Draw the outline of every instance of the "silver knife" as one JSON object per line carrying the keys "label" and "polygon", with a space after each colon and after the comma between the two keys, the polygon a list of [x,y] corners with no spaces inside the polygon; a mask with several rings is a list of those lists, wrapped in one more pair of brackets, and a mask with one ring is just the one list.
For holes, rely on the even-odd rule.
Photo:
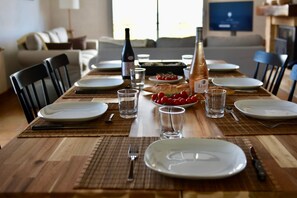
{"label": "silver knife", "polygon": [[96,128],[96,126],[91,126],[75,125],[67,125],[67,126],[60,124],[52,124],[48,125],[34,125],[30,128],[33,130],[50,130],[67,129],[85,129]]}
{"label": "silver knife", "polygon": [[258,158],[254,148],[252,147],[250,147],[250,154],[252,159],[253,165],[256,171],[258,179],[261,181],[265,181],[266,179],[266,173],[259,159]]}

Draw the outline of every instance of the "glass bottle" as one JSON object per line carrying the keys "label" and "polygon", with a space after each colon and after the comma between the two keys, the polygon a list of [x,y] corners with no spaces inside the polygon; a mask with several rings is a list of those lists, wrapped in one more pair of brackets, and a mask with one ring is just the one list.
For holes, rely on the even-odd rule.
{"label": "glass bottle", "polygon": [[122,56],[121,61],[122,61],[121,65],[122,69],[122,78],[125,79],[130,79],[130,69],[132,69],[135,67],[134,62],[135,59],[133,50],[131,45],[130,38],[129,28],[125,28],[125,40],[124,45],[122,51]]}
{"label": "glass bottle", "polygon": [[196,37],[194,54],[193,59],[190,70],[189,79],[191,94],[195,94],[197,93],[204,94],[204,93],[208,88],[208,77],[209,75],[204,53],[203,42],[203,31],[202,27],[197,27],[196,32]]}

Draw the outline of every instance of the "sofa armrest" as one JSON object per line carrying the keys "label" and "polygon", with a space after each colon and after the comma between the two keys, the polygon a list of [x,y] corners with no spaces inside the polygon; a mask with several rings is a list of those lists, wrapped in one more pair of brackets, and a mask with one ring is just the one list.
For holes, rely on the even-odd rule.
{"label": "sofa armrest", "polygon": [[83,71],[84,73],[83,68],[81,50],[19,50],[17,55],[19,63],[20,63],[22,67],[26,67],[43,62],[45,59],[51,57],[64,53],[66,54],[68,58],[70,63],[68,67],[69,74],[72,82],[74,82],[81,78]]}
{"label": "sofa armrest", "polygon": [[96,49],[97,50],[98,49],[99,41],[95,39],[87,39],[86,42],[86,49]]}

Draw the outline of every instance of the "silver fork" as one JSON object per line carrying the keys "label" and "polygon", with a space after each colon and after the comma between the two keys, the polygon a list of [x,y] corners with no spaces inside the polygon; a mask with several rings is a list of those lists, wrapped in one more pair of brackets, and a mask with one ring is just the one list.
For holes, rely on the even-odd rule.
{"label": "silver fork", "polygon": [[127,181],[133,181],[134,179],[134,172],[133,174],[134,166],[134,161],[138,156],[139,155],[138,146],[132,145],[130,145],[128,151],[128,156],[130,159],[130,166],[129,173]]}
{"label": "silver fork", "polygon": [[274,128],[280,125],[283,125],[294,124],[296,123],[282,122],[270,123],[266,123],[259,121],[257,122],[268,128]]}

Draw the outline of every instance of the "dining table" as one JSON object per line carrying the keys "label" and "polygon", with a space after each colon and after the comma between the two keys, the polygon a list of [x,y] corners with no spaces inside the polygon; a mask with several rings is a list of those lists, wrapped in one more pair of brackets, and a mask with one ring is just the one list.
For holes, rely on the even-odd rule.
{"label": "dining table", "polygon": [[[216,140],[233,143],[243,150],[246,160],[246,167],[241,171],[233,175],[224,177],[196,178],[184,178],[165,175],[148,167],[145,161],[145,152],[150,145],[160,140],[160,134],[158,106],[151,101],[152,93],[142,90],[139,94],[137,118],[131,119],[120,118],[118,106],[117,90],[129,87],[129,80],[119,86],[108,90],[80,90],[74,85],[54,103],[81,102],[105,102],[108,106],[107,111],[99,117],[89,121],[72,122],[68,124],[69,128],[48,128],[36,130],[33,126],[40,125],[49,125],[54,124],[39,117],[31,123],[16,137],[0,150],[0,197],[144,197],[176,197],[183,198],[206,197],[297,197],[297,119],[291,119],[276,127],[263,126],[275,120],[261,120],[247,116],[233,106],[236,101],[247,99],[268,99],[281,100],[261,87],[255,92],[227,91],[226,105],[231,106],[239,120],[235,120],[231,114],[226,112],[223,118],[215,119],[206,117],[204,101],[202,100],[186,108],[183,131],[183,139]],[[134,162],[134,181],[127,181],[130,163],[128,156],[128,149],[131,144],[138,145],[139,156]],[[81,79],[94,79],[98,77],[116,77],[121,75],[120,70],[103,70],[94,69]],[[265,180],[259,179],[249,151],[252,146],[255,150],[259,161],[266,174]],[[210,79],[220,77],[246,77],[240,71],[236,70],[220,72],[214,71],[209,72]],[[146,75],[145,87],[154,86],[155,82],[150,81]],[[112,113],[114,115],[111,122],[106,122]],[[177,83],[188,83],[182,80]]]}

